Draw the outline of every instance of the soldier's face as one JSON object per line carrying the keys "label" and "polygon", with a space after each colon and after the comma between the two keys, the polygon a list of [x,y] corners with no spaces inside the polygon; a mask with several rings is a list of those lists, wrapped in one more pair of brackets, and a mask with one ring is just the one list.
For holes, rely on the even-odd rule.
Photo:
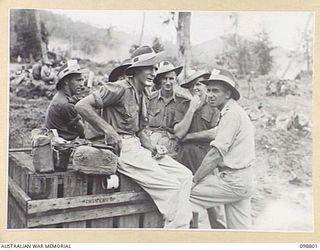
{"label": "soldier's face", "polygon": [[205,79],[202,77],[198,77],[200,78],[195,79],[193,84],[191,86],[189,90],[192,96],[200,96],[198,97],[205,95],[206,93],[206,87],[203,83],[199,82]]}
{"label": "soldier's face", "polygon": [[68,83],[69,89],[71,94],[74,95],[80,94],[83,86],[83,79],[81,74],[74,74],[70,76]]}
{"label": "soldier's face", "polygon": [[231,97],[231,91],[229,90],[223,85],[219,83],[209,83],[207,87],[207,95],[208,103],[213,106],[218,108],[220,110],[224,107],[227,102]]}
{"label": "soldier's face", "polygon": [[171,72],[169,72],[162,75],[160,79],[161,89],[168,92],[173,91],[173,88],[176,83],[177,79],[176,73],[173,71]]}
{"label": "soldier's face", "polygon": [[156,69],[158,69],[154,66],[147,66],[145,67],[137,68],[135,75],[135,77],[139,83],[143,85],[144,86],[151,86],[153,85],[153,81],[155,77],[156,73]]}

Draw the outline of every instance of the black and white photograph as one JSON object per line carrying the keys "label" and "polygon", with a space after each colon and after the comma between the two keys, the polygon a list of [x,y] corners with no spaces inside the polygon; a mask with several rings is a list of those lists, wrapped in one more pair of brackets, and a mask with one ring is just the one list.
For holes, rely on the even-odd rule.
{"label": "black and white photograph", "polygon": [[9,10],[8,65],[8,146],[6,225],[8,230],[65,230],[69,229],[134,230],[178,230],[214,232],[315,232],[312,158],[312,109],[315,13],[310,11],[218,11],[164,10],[98,10],[13,8]]}

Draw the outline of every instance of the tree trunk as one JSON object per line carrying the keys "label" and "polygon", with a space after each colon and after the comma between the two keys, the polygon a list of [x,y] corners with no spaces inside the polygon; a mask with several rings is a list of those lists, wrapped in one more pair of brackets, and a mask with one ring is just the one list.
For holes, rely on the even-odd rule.
{"label": "tree trunk", "polygon": [[190,70],[191,64],[191,51],[190,34],[191,14],[191,12],[179,12],[178,19],[177,37],[178,53],[178,59],[180,63],[184,68],[183,72],[184,76],[185,77],[186,77],[186,73],[189,68]]}
{"label": "tree trunk", "polygon": [[142,44],[143,35],[144,31],[145,21],[145,12],[143,12],[142,24],[141,29],[139,41],[139,46],[143,45]]}
{"label": "tree trunk", "polygon": [[41,52],[43,60],[47,61],[48,59],[46,44],[42,40],[41,31],[40,16],[38,10],[33,10],[35,11],[35,15],[37,28],[37,38],[40,42],[41,46]]}

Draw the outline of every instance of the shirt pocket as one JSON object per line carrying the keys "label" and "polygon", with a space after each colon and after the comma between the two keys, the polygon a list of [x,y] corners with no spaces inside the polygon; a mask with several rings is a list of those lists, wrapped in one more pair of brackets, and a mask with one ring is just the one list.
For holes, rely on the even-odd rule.
{"label": "shirt pocket", "polygon": [[154,127],[160,127],[161,125],[161,119],[162,119],[160,114],[161,110],[158,108],[154,108],[156,109],[152,109],[148,110],[149,122],[149,126]]}
{"label": "shirt pocket", "polygon": [[165,123],[164,127],[165,126],[168,129],[173,129],[173,127],[175,124],[175,119],[176,111],[175,107],[172,107],[168,109],[166,114],[165,115],[165,119],[163,119]]}
{"label": "shirt pocket", "polygon": [[200,115],[201,119],[207,126],[207,128],[210,124],[212,119],[212,113],[210,112],[206,112],[208,111],[203,110]]}
{"label": "shirt pocket", "polygon": [[134,130],[137,130],[139,125],[139,119],[138,115],[139,111],[139,107],[136,105],[125,104],[122,109],[122,115],[123,119],[122,124],[127,131],[131,131],[137,132]]}

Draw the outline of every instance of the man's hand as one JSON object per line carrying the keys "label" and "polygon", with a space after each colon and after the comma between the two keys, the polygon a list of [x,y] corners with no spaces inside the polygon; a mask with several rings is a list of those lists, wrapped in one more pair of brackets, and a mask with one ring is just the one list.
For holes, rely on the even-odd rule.
{"label": "man's hand", "polygon": [[122,142],[121,138],[118,133],[114,132],[115,133],[110,133],[105,135],[105,142],[106,144],[111,146],[115,149],[115,153],[119,156],[120,156],[120,154],[122,146]]}
{"label": "man's hand", "polygon": [[156,145],[152,151],[152,155],[155,159],[159,159],[163,157],[164,157],[165,153],[166,155],[168,151],[166,147],[162,145]]}
{"label": "man's hand", "polygon": [[190,106],[189,107],[190,111],[194,112],[198,110],[200,108],[201,104],[201,100],[199,96],[195,96],[191,99],[190,104]]}

